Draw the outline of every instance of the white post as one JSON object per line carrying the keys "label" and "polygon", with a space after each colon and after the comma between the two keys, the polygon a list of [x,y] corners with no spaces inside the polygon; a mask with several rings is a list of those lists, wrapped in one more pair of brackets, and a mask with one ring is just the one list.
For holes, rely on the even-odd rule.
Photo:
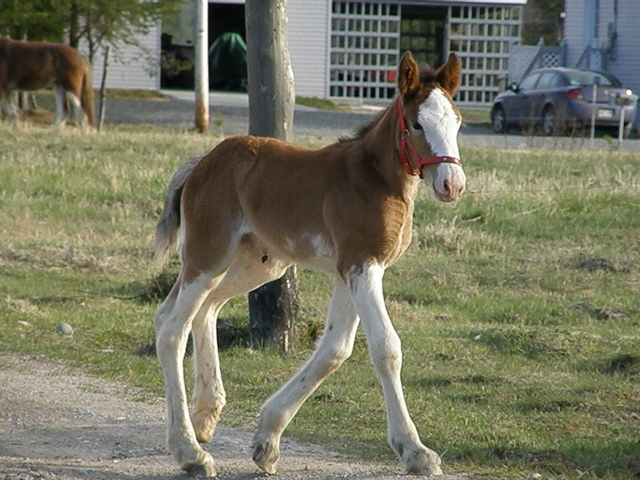
{"label": "white post", "polygon": [[591,128],[590,137],[590,146],[593,150],[594,145],[595,131],[595,123],[597,111],[596,105],[597,93],[597,84],[595,83],[593,84],[592,103]]}
{"label": "white post", "polygon": [[208,50],[208,0],[195,0],[196,2],[195,63],[195,125],[197,130],[202,133],[208,132],[209,128],[209,73]]}
{"label": "white post", "polygon": [[618,148],[621,149],[623,141],[624,131],[625,110],[625,106],[623,105],[622,104],[621,109],[619,126],[618,135]]}

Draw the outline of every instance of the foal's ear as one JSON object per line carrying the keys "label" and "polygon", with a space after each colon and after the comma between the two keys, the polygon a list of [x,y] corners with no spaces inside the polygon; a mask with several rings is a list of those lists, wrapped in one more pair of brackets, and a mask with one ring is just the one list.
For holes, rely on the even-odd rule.
{"label": "foal's ear", "polygon": [[454,53],[450,53],[448,60],[438,71],[436,75],[436,79],[441,86],[453,97],[461,81],[461,67],[459,59]]}
{"label": "foal's ear", "polygon": [[414,60],[410,52],[407,52],[402,56],[398,70],[398,87],[400,95],[404,96],[409,93],[416,91],[420,86],[418,66]]}

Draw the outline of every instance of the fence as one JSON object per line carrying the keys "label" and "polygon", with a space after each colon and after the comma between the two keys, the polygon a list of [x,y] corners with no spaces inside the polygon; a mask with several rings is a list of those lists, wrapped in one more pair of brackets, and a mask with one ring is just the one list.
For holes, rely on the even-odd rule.
{"label": "fence", "polygon": [[507,85],[513,82],[518,83],[530,72],[536,69],[545,68],[562,67],[566,65],[566,44],[563,43],[558,46],[545,46],[542,38],[537,46],[516,45],[512,45],[509,57],[509,67]]}

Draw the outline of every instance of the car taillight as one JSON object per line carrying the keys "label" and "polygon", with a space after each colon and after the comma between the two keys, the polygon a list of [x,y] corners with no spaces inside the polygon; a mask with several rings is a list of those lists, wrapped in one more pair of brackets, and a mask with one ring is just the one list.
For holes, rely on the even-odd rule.
{"label": "car taillight", "polygon": [[567,91],[565,94],[566,97],[571,100],[584,100],[584,98],[582,94],[581,89],[578,88]]}

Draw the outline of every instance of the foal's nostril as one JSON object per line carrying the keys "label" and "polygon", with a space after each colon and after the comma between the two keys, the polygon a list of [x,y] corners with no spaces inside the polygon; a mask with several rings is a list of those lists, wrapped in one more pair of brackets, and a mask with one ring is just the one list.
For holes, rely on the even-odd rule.
{"label": "foal's nostril", "polygon": [[449,196],[451,193],[451,189],[449,181],[445,179],[443,185],[444,190]]}

